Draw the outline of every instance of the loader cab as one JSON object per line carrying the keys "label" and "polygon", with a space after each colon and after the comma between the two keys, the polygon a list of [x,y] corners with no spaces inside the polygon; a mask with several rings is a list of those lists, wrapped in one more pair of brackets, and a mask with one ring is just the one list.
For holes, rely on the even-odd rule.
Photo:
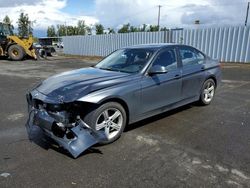
{"label": "loader cab", "polygon": [[7,43],[7,36],[12,35],[13,35],[13,33],[12,26],[8,24],[0,23],[0,44],[2,45],[6,43]]}
{"label": "loader cab", "polygon": [[9,24],[5,24],[0,22],[0,36],[5,36],[5,37],[9,35],[13,35],[13,26],[12,26]]}
{"label": "loader cab", "polygon": [[0,43],[1,43],[5,42],[7,38],[1,30],[0,32]]}
{"label": "loader cab", "polygon": [[4,24],[0,23],[0,48],[1,48],[0,52],[0,56],[4,55],[4,53],[7,43],[7,36],[5,34]]}
{"label": "loader cab", "polygon": [[7,45],[8,45],[8,41],[7,36],[12,35],[13,35],[12,26],[8,24],[5,24],[0,22],[0,45],[1,49],[0,56],[1,56],[5,54],[4,51],[6,51]]}

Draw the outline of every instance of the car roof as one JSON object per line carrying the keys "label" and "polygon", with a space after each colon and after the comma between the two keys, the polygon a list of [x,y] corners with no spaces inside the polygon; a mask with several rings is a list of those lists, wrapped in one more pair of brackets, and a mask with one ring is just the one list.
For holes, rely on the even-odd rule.
{"label": "car roof", "polygon": [[204,56],[208,56],[207,55],[203,53],[203,52],[192,46],[184,44],[172,43],[151,43],[149,44],[141,44],[129,46],[121,48],[122,49],[145,49],[158,50],[165,47],[172,46],[181,47],[179,46],[185,47],[189,47],[198,51],[204,55]]}
{"label": "car roof", "polygon": [[187,46],[185,45],[174,43],[152,43],[150,44],[144,44],[134,45],[126,47],[123,48],[130,49],[135,49],[139,48],[137,49],[144,48],[149,48],[153,49],[152,48],[156,49],[165,47],[170,46]]}

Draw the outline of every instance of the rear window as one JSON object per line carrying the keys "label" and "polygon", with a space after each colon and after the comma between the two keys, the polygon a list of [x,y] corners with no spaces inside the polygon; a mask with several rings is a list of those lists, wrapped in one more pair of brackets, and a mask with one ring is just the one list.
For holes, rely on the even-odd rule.
{"label": "rear window", "polygon": [[205,59],[205,57],[202,53],[197,50],[193,48],[187,47],[180,47],[179,49],[182,62],[183,66],[186,66],[198,64],[203,64]]}

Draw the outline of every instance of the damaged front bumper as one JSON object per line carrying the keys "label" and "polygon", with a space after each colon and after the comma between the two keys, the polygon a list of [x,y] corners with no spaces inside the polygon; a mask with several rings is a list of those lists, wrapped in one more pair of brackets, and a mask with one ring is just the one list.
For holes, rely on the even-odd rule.
{"label": "damaged front bumper", "polygon": [[65,123],[64,119],[67,118],[66,112],[58,112],[54,113],[46,111],[42,106],[34,106],[32,95],[28,93],[27,97],[29,116],[27,124],[27,129],[29,136],[32,134],[32,127],[36,126],[40,127],[44,132],[44,133],[58,143],[62,147],[69,151],[72,156],[76,158],[84,151],[90,147],[102,141],[106,140],[105,134],[99,131],[96,131],[85,123],[78,115],[73,123]]}

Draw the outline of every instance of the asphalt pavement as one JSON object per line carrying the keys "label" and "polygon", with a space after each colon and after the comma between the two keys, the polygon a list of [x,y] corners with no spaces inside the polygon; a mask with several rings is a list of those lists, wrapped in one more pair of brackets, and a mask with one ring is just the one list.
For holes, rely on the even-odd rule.
{"label": "asphalt pavement", "polygon": [[20,62],[9,61],[4,59],[0,60],[0,183],[0,187],[113,187],[225,187],[250,187],[250,65],[236,64],[227,64],[223,66],[223,82],[216,92],[215,98],[211,105],[203,107],[191,104],[128,126],[120,139],[109,145],[92,147],[75,160],[67,152],[46,140],[38,133],[35,141],[31,142],[28,138],[25,127],[27,116],[27,109],[25,97],[25,93],[35,84],[51,75],[65,71],[93,65],[95,61],[89,59],[57,56],[46,60],[27,60]]}

